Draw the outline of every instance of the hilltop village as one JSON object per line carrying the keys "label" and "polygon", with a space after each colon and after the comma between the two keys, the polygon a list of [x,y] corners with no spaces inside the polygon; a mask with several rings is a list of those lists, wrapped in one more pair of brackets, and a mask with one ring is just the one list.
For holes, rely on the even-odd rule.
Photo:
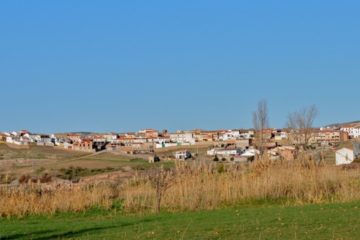
{"label": "hilltop village", "polygon": [[[261,151],[266,153],[272,160],[293,160],[304,149],[304,144],[300,144],[305,138],[294,129],[274,129],[270,128],[259,131],[251,129],[217,130],[208,131],[204,130],[177,131],[171,133],[166,130],[160,131],[153,129],[145,129],[137,132],[121,133],[74,133],[52,134],[40,134],[32,133],[26,130],[0,133],[0,142],[20,148],[32,145],[51,147],[70,151],[95,152],[109,151],[126,155],[140,156],[147,159],[151,162],[166,160],[190,160],[199,157],[199,149],[204,153],[201,157],[216,161],[231,162],[235,163],[253,161]],[[336,165],[350,163],[359,156],[358,144],[347,144],[346,147],[340,148],[343,143],[349,143],[360,139],[360,124],[355,123],[341,126],[320,128],[312,128],[306,143],[307,149],[311,149],[314,153],[314,158],[320,161],[325,157],[325,150],[332,150],[336,155]],[[262,141],[259,143],[260,137]]]}

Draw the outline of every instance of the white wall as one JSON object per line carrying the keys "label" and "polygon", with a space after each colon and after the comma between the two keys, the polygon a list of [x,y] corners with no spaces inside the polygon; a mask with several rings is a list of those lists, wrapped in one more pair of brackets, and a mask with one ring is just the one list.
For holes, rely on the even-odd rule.
{"label": "white wall", "polygon": [[212,149],[207,151],[207,155],[212,156],[218,155],[221,156],[226,156],[237,155],[238,151],[234,149],[229,150],[223,149]]}
{"label": "white wall", "polygon": [[181,143],[186,143],[195,144],[195,141],[194,134],[190,133],[176,133],[174,134],[170,134],[170,140],[174,142]]}
{"label": "white wall", "polygon": [[346,132],[348,133],[350,137],[355,138],[360,138],[360,128],[341,128],[341,131]]}
{"label": "white wall", "polygon": [[354,161],[354,152],[351,150],[346,148],[342,148],[336,152],[336,165],[350,164],[351,163]]}
{"label": "white wall", "polygon": [[220,140],[225,141],[231,140],[235,140],[240,138],[240,132],[238,131],[228,131],[226,132],[219,137]]}

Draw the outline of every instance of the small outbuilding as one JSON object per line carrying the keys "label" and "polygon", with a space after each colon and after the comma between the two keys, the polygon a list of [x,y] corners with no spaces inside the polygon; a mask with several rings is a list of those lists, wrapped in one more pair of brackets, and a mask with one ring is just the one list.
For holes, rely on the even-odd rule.
{"label": "small outbuilding", "polygon": [[148,160],[149,163],[153,163],[160,162],[161,161],[160,157],[156,155],[152,155],[154,156],[150,156],[149,155]]}
{"label": "small outbuilding", "polygon": [[336,165],[338,165],[351,164],[355,159],[355,155],[353,149],[347,148],[342,148],[337,151],[336,152]]}
{"label": "small outbuilding", "polygon": [[183,151],[177,151],[175,154],[175,158],[179,160],[187,160],[191,158],[192,158],[192,154],[188,151],[187,150]]}

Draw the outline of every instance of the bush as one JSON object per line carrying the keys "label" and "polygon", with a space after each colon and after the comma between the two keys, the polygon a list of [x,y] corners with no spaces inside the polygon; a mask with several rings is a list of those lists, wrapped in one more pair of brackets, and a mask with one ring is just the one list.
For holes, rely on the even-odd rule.
{"label": "bush", "polygon": [[72,166],[68,168],[63,168],[59,170],[61,172],[56,176],[62,179],[70,180],[71,181],[76,182],[80,180],[80,177],[88,176],[113,170],[113,168],[107,169],[108,168],[100,169],[91,169],[79,167],[72,167]]}
{"label": "bush", "polygon": [[217,168],[217,172],[220,173],[224,173],[225,172],[225,168],[223,164],[219,164]]}
{"label": "bush", "polygon": [[52,181],[52,179],[51,175],[50,175],[46,173],[40,178],[40,182],[43,183],[48,183]]}
{"label": "bush", "polygon": [[15,180],[16,180],[16,178],[14,174],[0,174],[0,184],[8,184]]}
{"label": "bush", "polygon": [[40,175],[42,173],[46,170],[44,167],[41,167],[39,168],[35,171],[36,175]]}

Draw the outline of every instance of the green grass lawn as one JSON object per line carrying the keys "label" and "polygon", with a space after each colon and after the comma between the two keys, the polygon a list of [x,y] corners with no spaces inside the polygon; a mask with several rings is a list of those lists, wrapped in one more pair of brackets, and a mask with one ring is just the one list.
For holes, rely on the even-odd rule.
{"label": "green grass lawn", "polygon": [[315,205],[285,207],[277,205],[242,206],[238,207],[212,211],[181,213],[163,213],[159,215],[133,216],[125,216],[120,213],[113,212],[91,211],[81,214],[61,214],[51,217],[30,217],[23,219],[0,220],[0,239],[135,239],[360,239],[360,203]]}

